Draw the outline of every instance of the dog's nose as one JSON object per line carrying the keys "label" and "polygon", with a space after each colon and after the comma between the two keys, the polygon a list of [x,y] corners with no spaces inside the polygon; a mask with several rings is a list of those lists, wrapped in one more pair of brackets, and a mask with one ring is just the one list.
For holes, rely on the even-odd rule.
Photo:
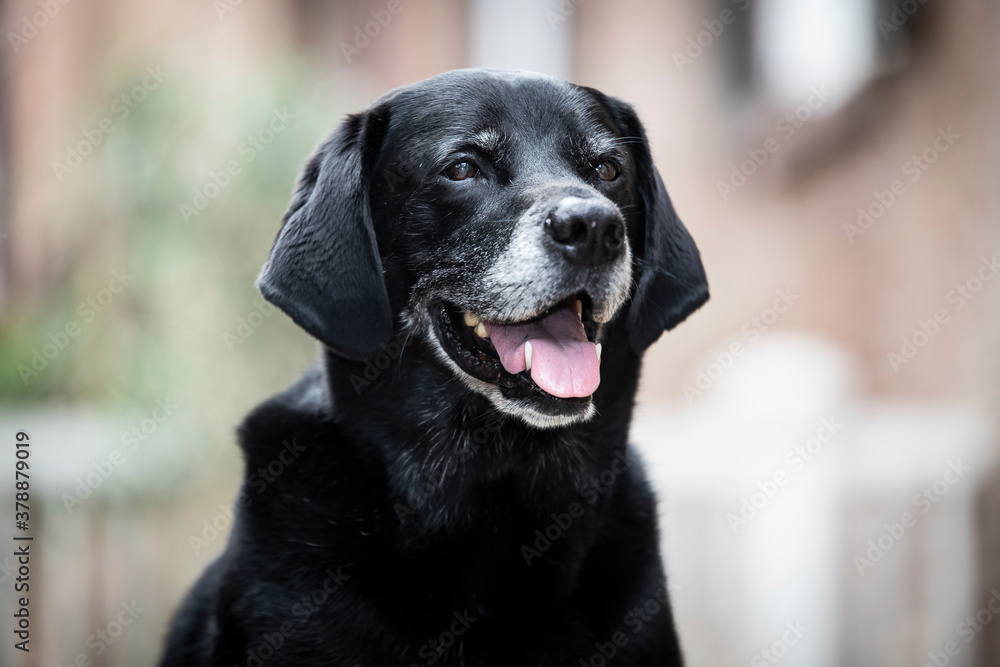
{"label": "dog's nose", "polygon": [[551,211],[545,221],[546,231],[560,247],[565,257],[573,263],[588,266],[594,266],[610,262],[619,256],[623,251],[625,232],[624,222],[618,210],[609,202],[594,198],[566,197]]}

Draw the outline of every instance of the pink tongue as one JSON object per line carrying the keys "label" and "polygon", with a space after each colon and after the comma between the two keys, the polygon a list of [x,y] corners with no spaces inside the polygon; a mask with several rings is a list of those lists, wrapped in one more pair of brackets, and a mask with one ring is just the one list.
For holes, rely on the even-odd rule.
{"label": "pink tongue", "polygon": [[503,366],[509,373],[516,374],[525,370],[524,343],[530,340],[532,348],[532,367],[530,373],[532,380],[544,391],[559,398],[586,397],[594,393],[600,383],[600,366],[596,354],[595,344],[588,341],[581,321],[572,305],[555,311],[542,319],[531,323],[507,325],[484,322],[491,339]]}

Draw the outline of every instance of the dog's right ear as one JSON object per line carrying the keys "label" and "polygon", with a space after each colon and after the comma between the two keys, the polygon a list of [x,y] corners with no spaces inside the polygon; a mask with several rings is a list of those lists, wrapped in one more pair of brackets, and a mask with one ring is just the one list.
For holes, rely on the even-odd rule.
{"label": "dog's right ear", "polygon": [[329,139],[320,146],[306,164],[280,230],[257,282],[263,296],[287,314],[301,327],[339,355],[356,360],[372,358],[392,332],[392,318],[369,205],[369,172],[379,149],[386,120],[385,114],[370,110],[348,117]]}

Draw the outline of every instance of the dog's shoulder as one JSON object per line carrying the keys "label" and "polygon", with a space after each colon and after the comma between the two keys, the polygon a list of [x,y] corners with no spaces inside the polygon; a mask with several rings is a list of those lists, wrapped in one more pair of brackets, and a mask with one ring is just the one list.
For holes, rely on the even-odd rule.
{"label": "dog's shoulder", "polygon": [[245,476],[238,503],[245,506],[244,514],[259,516],[296,516],[292,521],[284,517],[285,529],[293,532],[297,527],[307,534],[302,524],[315,520],[334,525],[339,523],[341,514],[358,512],[359,503],[368,509],[382,505],[385,495],[384,464],[378,451],[351,437],[342,424],[335,419],[326,376],[321,366],[307,372],[289,388],[260,404],[247,415],[238,429],[238,439],[245,458]]}
{"label": "dog's shoulder", "polygon": [[263,457],[265,461],[276,456],[289,442],[312,441],[319,434],[336,437],[332,422],[332,406],[324,373],[322,367],[317,365],[304,374],[288,388],[266,400],[249,412],[237,429],[238,439],[248,462]]}
{"label": "dog's shoulder", "polygon": [[283,423],[290,420],[300,420],[306,418],[321,419],[329,415],[332,407],[322,365],[317,364],[305,373],[289,387],[263,402],[248,414],[240,427],[242,431],[266,427],[275,423]]}

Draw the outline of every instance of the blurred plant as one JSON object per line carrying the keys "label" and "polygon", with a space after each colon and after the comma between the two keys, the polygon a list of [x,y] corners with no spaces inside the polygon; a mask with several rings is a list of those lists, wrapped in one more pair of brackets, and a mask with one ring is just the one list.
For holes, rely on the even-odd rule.
{"label": "blurred plant", "polygon": [[[224,339],[256,305],[253,282],[271,244],[301,164],[345,111],[337,81],[311,84],[310,73],[294,62],[284,62],[249,75],[234,72],[170,71],[166,79],[120,118],[106,111],[148,73],[145,63],[110,81],[93,114],[98,120],[109,115],[115,122],[97,147],[55,187],[57,218],[51,227],[72,243],[57,274],[55,290],[5,313],[0,331],[0,401],[78,400],[143,410],[154,398],[172,394],[191,406],[208,405],[227,429],[233,425],[217,416],[264,395],[305,367],[316,354],[315,345],[284,318],[271,317],[235,350]],[[105,304],[113,270],[135,276]],[[249,355],[289,360],[284,364],[252,364]]]}

